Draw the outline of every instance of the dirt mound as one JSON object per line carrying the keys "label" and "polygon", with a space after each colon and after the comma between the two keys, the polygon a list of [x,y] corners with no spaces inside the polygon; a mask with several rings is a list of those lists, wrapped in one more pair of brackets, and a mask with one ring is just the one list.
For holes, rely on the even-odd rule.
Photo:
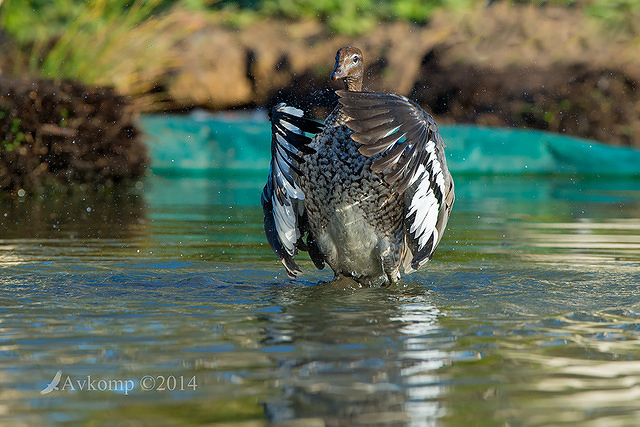
{"label": "dirt mound", "polygon": [[9,79],[0,77],[0,190],[14,192],[22,189],[26,191],[41,191],[46,188],[66,188],[71,184],[106,184],[139,177],[144,174],[147,161],[146,148],[139,139],[133,123],[134,116],[127,108],[127,100],[108,88],[83,86],[77,83],[46,80],[30,82]]}
{"label": "dirt mound", "polygon": [[469,123],[490,126],[525,127],[545,130],[604,141],[618,145],[640,145],[640,94],[636,89],[639,80],[618,69],[594,69],[582,63],[557,65],[553,67],[527,67],[511,66],[500,69],[489,69],[460,64],[454,67],[442,67],[437,60],[440,55],[437,51],[428,56],[422,68],[420,77],[410,96],[426,106],[441,122]]}
{"label": "dirt mound", "polygon": [[390,91],[410,96],[431,110],[438,121],[537,128],[624,145],[640,146],[640,102],[636,89],[640,80],[640,66],[637,61],[637,41],[632,35],[608,33],[577,10],[557,7],[511,6],[506,2],[496,2],[492,7],[479,7],[467,13],[443,12],[436,15],[427,27],[398,23],[382,23],[364,36],[353,38],[332,34],[318,22],[261,21],[241,30],[233,29],[218,23],[205,23],[194,33],[180,42],[171,54],[182,58],[181,65],[165,74],[157,85],[169,95],[169,108],[177,110],[196,107],[218,110],[267,106],[284,100],[311,109],[321,117],[335,100],[334,89],[339,86],[328,81],[336,49],[345,45],[356,45],[363,49],[368,66],[368,89]]}

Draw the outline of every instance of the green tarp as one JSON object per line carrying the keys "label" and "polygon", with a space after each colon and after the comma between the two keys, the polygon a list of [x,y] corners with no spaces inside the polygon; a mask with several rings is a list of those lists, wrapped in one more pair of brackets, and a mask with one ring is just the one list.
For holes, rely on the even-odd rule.
{"label": "green tarp", "polygon": [[[592,141],[539,131],[469,126],[441,126],[441,132],[447,146],[447,162],[452,173],[502,174],[567,173],[590,175],[640,175],[640,150],[622,147],[614,147]],[[268,170],[270,155],[270,126],[264,115],[224,114],[213,116],[203,113],[188,115],[150,115],[140,118],[140,125],[145,134],[152,160],[152,169],[157,172],[173,172],[201,174],[222,170]]]}

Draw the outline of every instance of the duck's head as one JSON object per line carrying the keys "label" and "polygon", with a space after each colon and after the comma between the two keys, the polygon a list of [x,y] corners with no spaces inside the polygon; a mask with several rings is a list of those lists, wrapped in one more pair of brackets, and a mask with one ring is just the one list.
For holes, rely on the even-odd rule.
{"label": "duck's head", "polygon": [[337,80],[342,79],[345,83],[346,90],[355,91],[360,91],[362,87],[363,73],[363,56],[361,50],[355,47],[348,46],[342,48],[337,51],[335,61],[335,66],[331,76],[331,80]]}

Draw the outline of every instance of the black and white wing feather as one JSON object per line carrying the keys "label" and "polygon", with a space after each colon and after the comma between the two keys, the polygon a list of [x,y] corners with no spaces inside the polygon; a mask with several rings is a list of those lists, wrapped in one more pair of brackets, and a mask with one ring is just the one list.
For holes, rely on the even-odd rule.
{"label": "black and white wing feather", "polygon": [[443,141],[434,119],[415,103],[400,95],[348,91],[342,90],[337,92],[343,113],[351,119],[346,124],[354,133],[351,138],[362,145],[359,149],[360,153],[368,157],[380,154],[379,158],[371,166],[372,171],[382,174],[386,182],[395,186],[397,193],[404,196],[406,249],[410,253],[404,268],[408,272],[416,270],[431,258],[443,234],[454,200],[454,185],[446,164]]}
{"label": "black and white wing feather", "polygon": [[281,103],[273,108],[270,114],[272,133],[270,172],[261,199],[264,215],[264,227],[269,244],[286,268],[289,275],[294,277],[302,273],[293,258],[299,248],[304,248],[304,243],[300,240],[306,226],[304,200],[305,196],[296,182],[296,177],[300,174],[299,165],[304,162],[303,155],[315,152],[309,145],[311,138],[305,135],[305,132],[314,134],[320,131],[322,124],[302,117],[303,111]]}

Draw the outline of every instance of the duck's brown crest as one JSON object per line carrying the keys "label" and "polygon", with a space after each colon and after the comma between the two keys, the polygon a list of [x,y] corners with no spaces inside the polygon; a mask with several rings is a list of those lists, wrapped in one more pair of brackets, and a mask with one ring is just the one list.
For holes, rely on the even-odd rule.
{"label": "duck's brown crest", "polygon": [[359,55],[361,60],[362,60],[362,52],[359,48],[351,46],[346,46],[339,49],[336,54],[336,62],[340,61],[341,62],[345,60],[348,56],[355,54]]}

